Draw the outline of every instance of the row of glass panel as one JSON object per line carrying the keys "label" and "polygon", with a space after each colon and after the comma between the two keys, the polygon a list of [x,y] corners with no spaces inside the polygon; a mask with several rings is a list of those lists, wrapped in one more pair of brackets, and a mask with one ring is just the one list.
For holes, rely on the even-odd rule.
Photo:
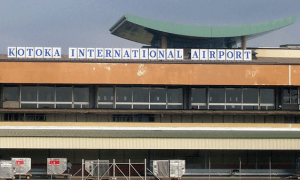
{"label": "row of glass panel", "polygon": [[243,110],[241,109],[250,110],[254,110],[263,109],[267,110],[274,109],[274,102],[275,100],[274,89],[268,88],[191,88],[191,103],[192,109],[232,109]]}
{"label": "row of glass panel", "polygon": [[126,87],[113,86],[109,87],[98,87],[98,108],[105,108],[128,109],[183,109],[183,92],[181,87],[140,87],[134,86]]}
{"label": "row of glass panel", "polygon": [[46,85],[32,86],[26,85],[18,86],[13,85],[9,86],[5,85],[3,88],[3,93],[2,97],[3,101],[16,101],[20,102],[20,107],[23,108],[89,108],[89,86],[52,86]]}
{"label": "row of glass panel", "polygon": [[[166,86],[162,87],[140,86],[98,86],[96,105],[96,107],[106,109],[165,109],[183,109],[183,91],[182,87]],[[90,90],[89,86],[70,86],[40,85],[36,86],[30,85],[4,85],[3,88],[2,101],[19,101],[21,108],[90,108]],[[214,87],[194,87],[190,89],[190,100],[189,104],[191,109],[245,109],[245,110],[274,109],[275,96],[274,89],[270,88],[236,88]],[[283,103],[298,103],[298,88],[290,88],[283,88]]]}

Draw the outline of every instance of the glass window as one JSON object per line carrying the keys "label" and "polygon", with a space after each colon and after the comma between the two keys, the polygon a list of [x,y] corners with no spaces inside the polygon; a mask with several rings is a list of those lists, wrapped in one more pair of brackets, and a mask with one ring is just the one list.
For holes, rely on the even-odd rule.
{"label": "glass window", "polygon": [[26,108],[24,109],[28,108],[29,109],[33,108],[37,108],[37,104],[26,104],[22,103],[21,106],[21,108]]}
{"label": "glass window", "polygon": [[37,86],[21,86],[21,101],[37,101]]}
{"label": "glass window", "polygon": [[290,88],[286,88],[284,89],[283,90],[283,103],[290,103]]}
{"label": "glass window", "polygon": [[38,108],[46,108],[44,109],[49,108],[54,108],[54,104],[40,104],[39,103]]}
{"label": "glass window", "polygon": [[241,108],[242,106],[231,105],[227,105],[226,108],[226,110],[241,110]]}
{"label": "glass window", "polygon": [[153,103],[165,103],[166,101],[166,88],[156,88],[152,87],[150,90],[150,102]]}
{"label": "glass window", "polygon": [[39,101],[50,102],[54,102],[55,100],[55,86],[40,86],[38,87],[39,89]]}
{"label": "glass window", "polygon": [[[242,89],[240,88],[226,88],[226,103],[239,103],[243,102],[241,101],[242,93]],[[236,108],[231,108],[234,109]]]}
{"label": "glass window", "polygon": [[258,88],[243,88],[243,103],[258,103]]}
{"label": "glass window", "polygon": [[244,110],[258,110],[258,106],[245,106],[244,104],[243,109]]}
{"label": "glass window", "polygon": [[63,109],[65,109],[72,108],[72,104],[56,104],[56,108]]}
{"label": "glass window", "polygon": [[133,109],[149,109],[149,105],[133,105]]}
{"label": "glass window", "polygon": [[89,102],[89,87],[85,86],[86,87],[82,86],[74,86],[74,102]]}
{"label": "glass window", "polygon": [[59,86],[57,87],[56,88],[56,101],[59,102],[72,102],[72,87],[70,86]]}
{"label": "glass window", "polygon": [[149,88],[147,87],[133,87],[133,102],[149,102]]}
{"label": "glass window", "polygon": [[296,104],[298,103],[298,89],[296,88],[291,88],[291,103]]}
{"label": "glass window", "polygon": [[114,91],[113,87],[98,87],[98,102],[114,102]]}
{"label": "glass window", "polygon": [[116,104],[116,109],[132,109],[131,106],[132,105],[128,105],[118,104],[117,106]]}
{"label": "glass window", "polygon": [[166,105],[150,105],[150,109],[166,109]]}
{"label": "glass window", "polygon": [[183,109],[182,106],[183,105],[168,105],[168,109]]}
{"label": "glass window", "polygon": [[4,86],[3,89],[3,101],[19,101],[19,86]]}
{"label": "glass window", "polygon": [[98,104],[98,108],[103,109],[113,109],[113,104],[107,104],[109,105],[103,104]]}
{"label": "glass window", "polygon": [[168,103],[182,103],[183,95],[182,88],[168,88]]}
{"label": "glass window", "polygon": [[116,101],[119,102],[132,102],[132,88],[130,87],[116,87],[116,97],[117,97]]}
{"label": "glass window", "polygon": [[296,88],[284,88],[283,91],[283,103],[290,104],[290,103],[293,104],[297,104],[298,102],[298,89]]}
{"label": "glass window", "polygon": [[260,102],[263,103],[274,104],[274,89],[267,89],[261,88],[260,91],[260,99],[261,97]]}
{"label": "glass window", "polygon": [[209,88],[209,102],[212,103],[225,103],[225,88]]}
{"label": "glass window", "polygon": [[209,109],[214,110],[221,110],[225,109],[225,108],[224,104],[223,106],[219,105],[211,105],[210,104]]}
{"label": "glass window", "polygon": [[191,103],[205,103],[207,102],[206,97],[206,88],[191,88]]}

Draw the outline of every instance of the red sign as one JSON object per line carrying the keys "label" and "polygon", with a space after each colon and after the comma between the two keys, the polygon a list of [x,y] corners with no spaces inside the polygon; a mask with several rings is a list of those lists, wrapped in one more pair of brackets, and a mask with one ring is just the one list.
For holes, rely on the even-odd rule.
{"label": "red sign", "polygon": [[50,160],[49,164],[52,165],[59,165],[60,164],[59,160]]}
{"label": "red sign", "polygon": [[16,160],[16,166],[20,166],[24,165],[24,160]]}

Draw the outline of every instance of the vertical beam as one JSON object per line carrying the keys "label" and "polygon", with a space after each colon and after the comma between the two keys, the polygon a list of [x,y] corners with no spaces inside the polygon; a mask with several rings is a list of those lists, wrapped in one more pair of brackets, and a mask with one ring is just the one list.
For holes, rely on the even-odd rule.
{"label": "vertical beam", "polygon": [[97,174],[98,172],[98,180],[99,180],[99,176],[100,178],[99,173],[99,168],[100,162],[98,158],[98,164],[97,168],[98,166],[97,172],[98,170]]}
{"label": "vertical beam", "polygon": [[241,157],[239,157],[239,180],[241,180]]}
{"label": "vertical beam", "polygon": [[269,165],[270,177],[269,175],[270,180],[271,180],[271,157],[269,157]]}
{"label": "vertical beam", "polygon": [[246,36],[242,36],[241,38],[242,38],[241,48],[245,50],[247,47],[246,48],[246,43],[247,39]]}
{"label": "vertical beam", "polygon": [[211,165],[210,160],[210,156],[209,159],[209,180],[210,180],[210,167]]}
{"label": "vertical beam", "polygon": [[162,49],[166,49],[167,47],[167,39],[165,34],[161,34],[161,47]]}
{"label": "vertical beam", "polygon": [[144,163],[144,180],[148,179],[147,178],[147,165],[146,167],[147,160],[145,158]]}
{"label": "vertical beam", "polygon": [[115,177],[115,167],[116,163],[115,165],[115,159],[113,159],[113,180],[117,179]]}
{"label": "vertical beam", "polygon": [[82,170],[81,168],[82,172],[82,180],[84,180],[84,159],[82,159]]}

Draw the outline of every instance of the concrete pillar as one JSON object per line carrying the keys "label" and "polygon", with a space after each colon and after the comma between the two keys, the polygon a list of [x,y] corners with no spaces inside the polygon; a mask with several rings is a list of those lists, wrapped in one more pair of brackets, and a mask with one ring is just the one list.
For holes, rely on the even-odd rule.
{"label": "concrete pillar", "polygon": [[246,43],[247,39],[246,36],[242,36],[242,41],[241,48],[245,50],[247,47],[246,48]]}
{"label": "concrete pillar", "polygon": [[165,34],[161,34],[161,48],[166,49],[167,47],[167,39]]}

